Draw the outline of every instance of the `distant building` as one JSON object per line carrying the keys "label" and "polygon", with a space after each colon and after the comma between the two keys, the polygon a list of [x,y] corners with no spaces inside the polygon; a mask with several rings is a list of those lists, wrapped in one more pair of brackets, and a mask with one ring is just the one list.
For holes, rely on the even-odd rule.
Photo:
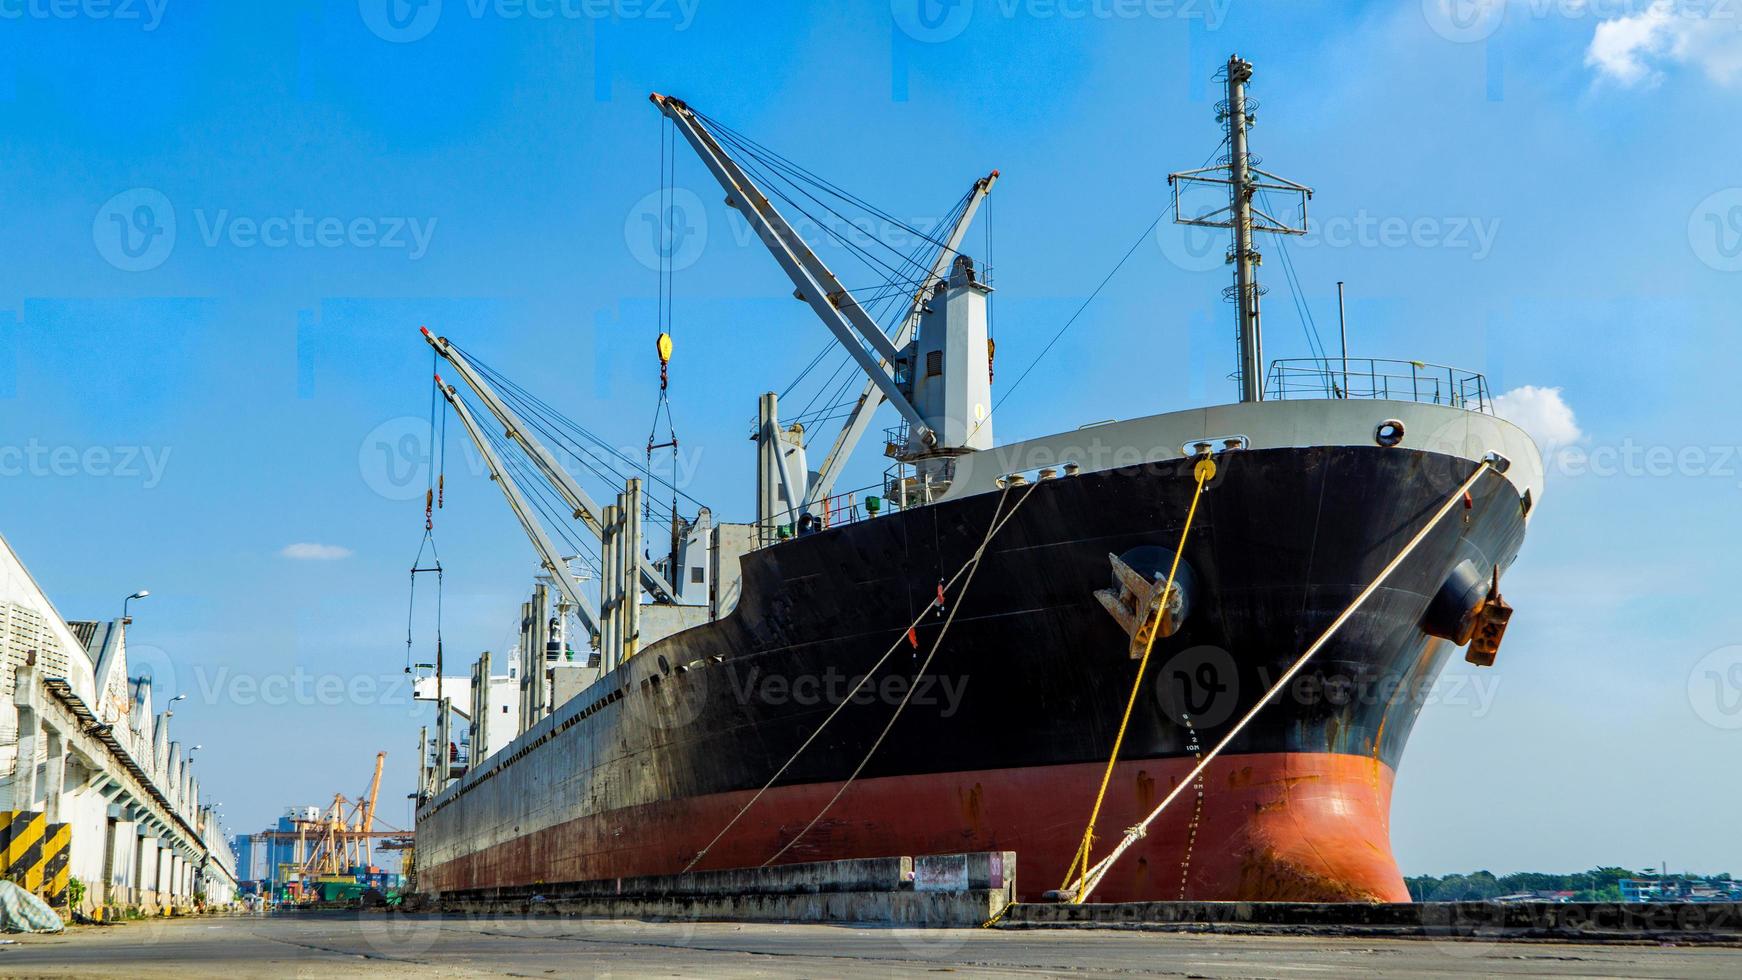
{"label": "distant building", "polygon": [[1742,901],[1742,885],[1728,879],[1670,876],[1655,878],[1635,878],[1621,879],[1618,883],[1621,901],[1628,903],[1666,902],[1719,902]]}

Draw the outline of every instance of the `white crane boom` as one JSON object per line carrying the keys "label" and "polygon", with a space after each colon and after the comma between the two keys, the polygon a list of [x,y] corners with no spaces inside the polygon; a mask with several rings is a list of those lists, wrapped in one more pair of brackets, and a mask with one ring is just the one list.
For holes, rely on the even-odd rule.
{"label": "white crane boom", "polygon": [[809,305],[889,402],[896,407],[925,445],[935,444],[936,436],[885,366],[900,357],[899,349],[793,228],[687,105],[680,100],[653,93],[649,99],[673,122],[728,194],[728,203],[742,214],[794,284],[800,297]]}
{"label": "white crane boom", "polygon": [[[519,417],[501,398],[464,355],[452,346],[446,338],[436,336],[426,327],[421,327],[422,335],[437,353],[454,366],[461,378],[479,397],[486,407],[504,427],[506,436],[521,446],[573,513],[596,537],[602,533],[601,510],[581,485],[527,429]],[[641,583],[656,601],[670,601],[675,593],[672,585],[658,572],[644,555],[637,555]]]}
{"label": "white crane boom", "polygon": [[[1000,176],[995,170],[976,181],[962,212],[938,252],[927,274],[916,289],[908,311],[892,340],[896,349],[904,349],[912,340],[932,287],[949,274],[950,267],[980,206]],[[829,496],[833,486],[884,399],[881,389],[872,381],[868,381],[848,419],[843,425],[821,467],[818,478],[808,490],[804,504],[806,509]]]}
{"label": "white crane boom", "polygon": [[589,634],[596,638],[599,632],[598,616],[574,579],[559,551],[552,542],[478,423],[452,386],[446,385],[438,374],[435,378],[437,386],[480,452],[490,470],[492,479],[500,486],[512,510],[535,547],[545,568],[549,570],[560,588],[574,606]]}

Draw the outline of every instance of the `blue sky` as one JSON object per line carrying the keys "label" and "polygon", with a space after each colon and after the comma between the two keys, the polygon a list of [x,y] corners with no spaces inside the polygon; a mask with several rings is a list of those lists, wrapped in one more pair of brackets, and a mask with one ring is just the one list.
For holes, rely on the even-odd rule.
{"label": "blue sky", "polygon": [[[1326,337],[1335,333],[1335,281],[1347,279],[1353,351],[1483,369],[1532,430],[1563,445],[1523,556],[1506,583],[1518,613],[1499,663],[1427,709],[1403,763],[1394,813],[1394,844],[1406,872],[1568,870],[1606,863],[1742,870],[1732,767],[1742,736],[1742,611],[1738,610],[1737,296],[1742,293],[1742,131],[1742,25],[1718,6],[1522,1],[1512,4],[960,0],[954,5],[646,0],[613,4],[463,0],[389,10],[385,0],[255,3],[0,3],[0,242],[0,445],[18,448],[0,485],[0,527],[67,617],[109,616],[143,586],[131,642],[191,696],[175,720],[233,831],[260,828],[286,806],[363,789],[375,750],[387,749],[392,799],[410,790],[417,713],[394,684],[405,660],[406,572],[421,535],[420,477],[393,447],[427,415],[429,355],[415,329],[429,323],[623,447],[642,445],[656,396],[654,271],[645,264],[647,196],[658,189],[659,118],[646,93],[675,94],[913,223],[933,220],[987,169],[1002,170],[994,201],[1000,384],[1014,379],[1168,202],[1165,173],[1197,166],[1216,145],[1214,69],[1233,51],[1257,62],[1255,147],[1272,170],[1314,186],[1315,235],[1289,246],[1308,307]],[[748,423],[758,392],[787,383],[825,338],[760,247],[731,222],[700,165],[680,150],[676,185],[697,195],[693,251],[675,282],[673,404],[680,435],[701,466],[688,491],[740,520],[753,503]],[[1168,225],[1150,237],[998,414],[1002,440],[1231,398],[1231,319],[1222,285]],[[508,647],[533,558],[492,485],[453,465],[437,535],[447,567],[446,637],[453,661]],[[1278,264],[1269,264],[1267,355],[1303,356],[1308,344]],[[266,699],[235,688],[236,677],[278,677],[303,695]],[[63,471],[33,451],[75,448],[82,462]],[[843,486],[876,480],[866,463]]]}

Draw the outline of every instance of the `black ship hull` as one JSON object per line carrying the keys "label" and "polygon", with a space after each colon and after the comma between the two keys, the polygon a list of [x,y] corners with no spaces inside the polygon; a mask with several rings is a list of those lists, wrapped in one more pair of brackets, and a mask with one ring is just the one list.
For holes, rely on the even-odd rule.
{"label": "black ship hull", "polygon": [[[741,599],[730,615],[654,643],[419,810],[419,887],[438,892],[677,872],[712,839],[845,697],[851,702],[708,854],[701,867],[758,865],[790,842],[856,769],[911,686],[911,703],[838,803],[781,861],[997,849],[1017,850],[1027,898],[1060,884],[1086,819],[1136,673],[1127,635],[1092,593],[1109,585],[1111,553],[1144,572],[1167,567],[1194,491],[1190,460],[1175,460],[1063,477],[886,514],[746,554]],[[1490,470],[1289,687],[1275,698],[1100,887],[1103,899],[1408,900],[1389,847],[1390,785],[1424,696],[1454,648],[1423,629],[1430,604],[1459,563],[1470,562],[1484,581],[1513,562],[1524,537],[1526,503],[1508,479]],[[1158,640],[1100,822],[1103,839],[1134,823],[1176,784],[1398,552],[1479,464],[1466,458],[1398,448],[1344,446],[1223,452],[1183,553],[1191,605],[1177,634]],[[946,621],[929,613],[909,638],[907,627],[985,539],[996,513],[1009,514],[968,586],[949,595],[955,617],[926,675],[914,673]],[[896,653],[863,691],[854,684],[895,643]]]}

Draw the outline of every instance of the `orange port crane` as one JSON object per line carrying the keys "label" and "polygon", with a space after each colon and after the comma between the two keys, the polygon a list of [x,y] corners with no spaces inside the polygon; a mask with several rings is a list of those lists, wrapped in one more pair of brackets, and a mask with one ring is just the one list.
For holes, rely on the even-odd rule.
{"label": "orange port crane", "polygon": [[333,801],[317,821],[297,820],[298,853],[308,854],[300,872],[306,877],[326,877],[347,875],[353,867],[372,865],[373,840],[378,837],[397,838],[408,836],[398,829],[376,830],[376,806],[386,755],[384,751],[377,754],[373,775],[368,790],[355,801],[348,801],[343,794],[335,794]]}

